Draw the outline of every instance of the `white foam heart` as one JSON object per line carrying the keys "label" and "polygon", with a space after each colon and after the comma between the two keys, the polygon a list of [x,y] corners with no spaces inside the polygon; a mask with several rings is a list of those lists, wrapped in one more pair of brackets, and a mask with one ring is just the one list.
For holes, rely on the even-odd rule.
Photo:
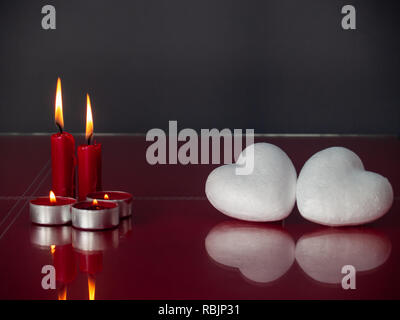
{"label": "white foam heart", "polygon": [[313,155],[304,165],[297,180],[297,204],[299,211],[304,218],[320,224],[332,226],[356,225],[370,222],[379,218],[389,210],[393,202],[393,191],[390,183],[387,179],[376,173],[365,171],[361,160],[354,152],[342,147],[332,147],[321,151]]}
{"label": "white foam heart", "polygon": [[313,279],[325,283],[334,284],[341,283],[342,279],[345,275],[341,273],[343,266],[348,265],[354,266],[357,272],[373,270],[381,265],[387,260],[390,255],[391,249],[391,241],[384,235],[379,233],[374,230],[362,229],[329,229],[322,231],[312,233],[301,237],[296,244],[296,260],[305,273]]}
{"label": "white foam heart", "polygon": [[230,222],[220,224],[213,228],[208,234],[205,240],[206,251],[213,260],[223,265],[238,268],[246,278],[259,283],[267,283],[276,280],[285,274],[294,262],[295,246],[293,239],[282,228],[275,226],[256,225],[247,223],[240,222],[234,223]]}
{"label": "white foam heart", "polygon": [[[205,192],[208,199],[214,207],[226,215],[239,219],[251,221],[274,221],[286,218],[291,212],[295,204],[296,182],[297,175],[294,167],[291,161],[284,151],[274,145],[266,143],[257,143],[247,147],[240,155],[236,164],[225,165],[217,168],[211,172],[206,181]],[[236,175],[237,168],[243,166],[247,161],[254,161],[254,165],[252,173],[247,175]]]}

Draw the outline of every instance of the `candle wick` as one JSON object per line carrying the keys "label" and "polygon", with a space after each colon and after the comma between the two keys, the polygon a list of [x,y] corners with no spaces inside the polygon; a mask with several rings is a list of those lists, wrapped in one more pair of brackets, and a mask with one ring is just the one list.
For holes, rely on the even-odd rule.
{"label": "candle wick", "polygon": [[63,133],[63,130],[60,124],[57,122],[56,124],[58,127],[61,134]]}
{"label": "candle wick", "polygon": [[88,137],[87,142],[88,143],[86,144],[91,145],[92,135],[92,134]]}

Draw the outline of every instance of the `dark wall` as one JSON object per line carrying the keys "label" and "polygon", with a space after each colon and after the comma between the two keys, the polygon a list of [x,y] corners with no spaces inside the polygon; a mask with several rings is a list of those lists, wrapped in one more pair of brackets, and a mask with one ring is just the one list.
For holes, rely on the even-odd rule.
{"label": "dark wall", "polygon": [[[399,1],[271,0],[258,1],[230,0],[109,0],[62,1],[0,0],[0,132],[50,132],[56,130],[53,120],[54,97],[57,77],[62,77],[66,131],[83,133],[85,122],[85,93],[89,92],[92,99],[96,132],[144,132],[155,127],[167,128],[169,120],[178,120],[179,128],[253,128],[259,133],[400,133],[400,70]],[[344,31],[341,27],[341,6],[351,4],[357,8],[357,31]],[[57,12],[57,30],[41,29],[41,7],[46,4],[55,5]]]}

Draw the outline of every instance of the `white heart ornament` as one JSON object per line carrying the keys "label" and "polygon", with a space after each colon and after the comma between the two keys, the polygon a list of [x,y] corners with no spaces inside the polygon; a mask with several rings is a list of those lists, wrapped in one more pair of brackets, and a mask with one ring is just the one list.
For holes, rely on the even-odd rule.
{"label": "white heart ornament", "polygon": [[[214,207],[223,213],[231,217],[243,220],[252,221],[275,221],[284,219],[290,214],[294,206],[296,197],[296,181],[297,175],[293,165],[286,153],[276,146],[268,143],[257,143],[247,147],[240,155],[236,164],[232,164],[224,165],[213,170],[208,177],[206,182],[205,191],[207,198]],[[253,171],[247,175],[237,175],[237,169],[243,166],[248,161],[253,161]]]}
{"label": "white heart ornament", "polygon": [[313,155],[304,165],[297,180],[297,205],[300,213],[306,219],[319,224],[331,226],[358,225],[373,221],[384,215],[390,208],[393,202],[393,191],[390,182],[383,176],[365,170],[361,160],[354,152],[342,147],[332,147],[321,151]]}

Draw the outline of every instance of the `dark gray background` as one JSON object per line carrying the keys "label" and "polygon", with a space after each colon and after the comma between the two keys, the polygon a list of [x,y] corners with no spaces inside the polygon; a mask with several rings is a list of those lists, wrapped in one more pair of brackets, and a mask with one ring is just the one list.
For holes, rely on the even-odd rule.
{"label": "dark gray background", "polygon": [[[259,133],[400,133],[400,88],[399,1],[271,0],[258,1],[230,0],[112,0],[60,1],[0,0],[0,132],[50,132],[56,130],[53,120],[54,99],[57,75],[62,78],[66,131],[83,133],[85,125],[85,93],[89,91],[92,100],[96,132],[145,132],[154,127],[167,128],[169,120],[178,120],[179,128],[253,128]],[[357,9],[357,31],[344,31],[341,27],[341,6],[352,3]],[[41,7],[46,4],[55,5],[57,12],[57,30],[46,31],[41,28]]]}

